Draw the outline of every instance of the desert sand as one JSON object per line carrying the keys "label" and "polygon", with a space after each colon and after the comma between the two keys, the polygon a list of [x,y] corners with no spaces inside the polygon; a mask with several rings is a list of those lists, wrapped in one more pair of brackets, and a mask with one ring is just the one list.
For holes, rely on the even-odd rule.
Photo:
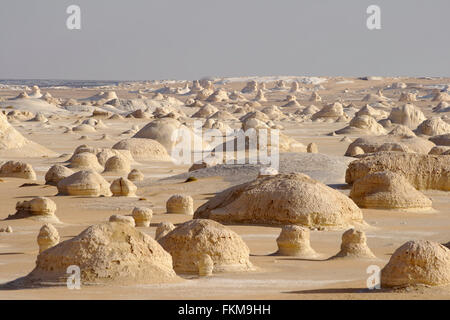
{"label": "desert sand", "polygon": [[[125,82],[115,86],[34,88],[2,85],[0,95],[0,299],[450,299],[450,249],[439,245],[450,242],[450,117],[449,78],[246,77],[203,79],[199,81],[163,81]],[[188,136],[196,136],[194,121],[201,121],[201,127],[216,129],[228,140],[226,128],[280,131],[279,165],[276,170],[261,169],[263,164],[177,163],[171,154],[177,146],[171,138],[178,129]],[[54,283],[70,261],[83,264],[81,290],[69,290],[63,281]],[[367,268],[374,265],[382,269],[389,264],[382,274],[381,289],[369,290]],[[180,227],[155,239],[156,228],[164,221]],[[404,256],[414,250],[433,262],[424,269],[422,262]],[[296,251],[306,247],[307,254],[284,254],[277,242]],[[191,221],[199,218],[216,220],[200,230]],[[361,246],[371,254],[352,254],[352,245]],[[208,141],[200,145],[208,152],[221,144]],[[122,216],[136,219],[136,226],[129,225]],[[391,288],[409,276],[408,285]],[[224,264],[242,265],[246,268],[222,268]],[[90,245],[89,241],[97,243],[105,241],[114,245]],[[437,273],[439,281],[425,281]],[[38,197],[49,199],[23,203]],[[257,148],[262,148],[263,140],[258,140]],[[289,225],[302,227],[294,230]]]}

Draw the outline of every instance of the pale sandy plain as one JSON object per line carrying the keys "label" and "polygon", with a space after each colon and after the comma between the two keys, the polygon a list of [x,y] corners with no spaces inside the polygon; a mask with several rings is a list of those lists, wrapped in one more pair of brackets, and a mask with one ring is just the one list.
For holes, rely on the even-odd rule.
{"label": "pale sandy plain", "polygon": [[[0,299],[450,299],[450,294],[447,288],[423,288],[396,292],[366,289],[367,269],[369,265],[384,266],[396,248],[409,240],[425,239],[443,243],[450,241],[450,192],[427,190],[422,192],[433,200],[433,212],[424,212],[363,209],[364,219],[370,226],[365,229],[368,245],[377,258],[373,260],[350,259],[326,260],[339,251],[343,231],[311,231],[311,245],[321,256],[317,261],[270,255],[277,250],[276,239],[281,231],[279,227],[233,225],[228,226],[240,235],[251,250],[250,260],[258,269],[251,272],[217,274],[207,278],[192,276],[182,283],[158,285],[104,286],[82,286],[81,290],[70,290],[64,287],[0,290]],[[51,165],[65,162],[77,146],[84,144],[95,147],[109,148],[117,142],[133,134],[120,134],[135,125],[141,128],[153,119],[129,118],[118,120],[101,119],[107,127],[92,133],[64,133],[62,126],[72,127],[75,120],[90,119],[93,107],[88,105],[85,112],[78,111],[64,112],[46,127],[40,122],[18,121],[11,124],[28,139],[42,145],[57,153],[52,157],[24,157],[3,155],[0,161],[19,160],[31,164],[37,173],[37,185],[20,187],[29,180],[10,178],[0,178],[0,227],[12,226],[14,233],[0,233],[0,284],[25,276],[34,268],[38,250],[36,237],[43,223],[28,219],[2,220],[15,212],[16,202],[38,196],[50,197],[57,205],[56,214],[62,223],[55,224],[62,241],[72,238],[91,225],[106,221],[113,214],[129,215],[134,206],[146,206],[154,210],[150,228],[138,228],[153,237],[158,222],[169,221],[175,224],[190,220],[191,216],[179,214],[166,214],[165,203],[170,196],[176,193],[191,195],[194,200],[194,210],[218,192],[232,185],[255,178],[257,173],[251,172],[241,178],[234,176],[206,176],[189,183],[184,183],[189,165],[177,166],[170,162],[139,161],[131,165],[143,172],[146,180],[138,185],[138,198],[58,196],[56,187],[45,185],[44,176]],[[267,106],[283,106],[287,94],[295,95],[302,108],[314,105],[321,109],[323,105],[340,101],[345,105],[352,103],[358,109],[371,102],[361,101],[368,94],[383,89],[383,94],[389,101],[385,110],[405,103],[398,102],[401,92],[417,92],[417,101],[413,102],[429,118],[437,115],[431,111],[438,104],[429,97],[433,89],[450,84],[450,79],[386,78],[371,80],[348,78],[324,78],[321,83],[300,83],[300,92],[289,93],[291,78],[287,78],[287,90],[271,90],[276,83],[270,78],[258,78],[259,82],[266,81],[265,102],[255,109],[260,110]],[[274,122],[283,126],[283,133],[306,145],[315,141],[321,154],[336,156],[336,161],[344,165],[316,166],[314,159],[304,159],[304,164],[292,168],[281,159],[281,166],[286,171],[304,172],[348,195],[350,189],[343,187],[346,167],[355,158],[343,157],[350,142],[340,140],[345,136],[353,140],[361,135],[329,135],[329,133],[346,127],[349,122],[298,122],[288,119]],[[88,98],[102,91],[115,91],[119,99],[138,99],[138,89],[144,97],[151,99],[155,90],[168,86],[172,88],[184,88],[185,82],[169,82],[165,84],[154,82],[137,82],[109,88],[44,88],[40,90],[63,100]],[[6,100],[17,96],[22,91],[5,88],[0,90],[2,110],[28,109]],[[232,81],[215,81],[214,88],[224,88],[229,93],[244,88],[248,79],[231,79]],[[183,102],[196,96],[186,94],[164,93],[165,97],[174,97],[183,103],[177,108],[190,117],[200,107],[186,107]],[[235,105],[243,106],[245,101],[231,101],[210,103],[222,110]],[[312,91],[317,91],[323,99],[319,102],[309,101]],[[403,89],[386,89],[396,82],[403,82],[408,86]],[[239,121],[224,121],[234,128],[240,127]],[[444,117],[450,124],[450,113],[437,114]],[[256,93],[243,94],[250,102]],[[294,111],[289,108],[283,108],[285,115]],[[110,182],[115,176],[105,175]],[[101,140],[104,133],[110,138]],[[175,178],[166,179],[181,174],[186,174]]]}

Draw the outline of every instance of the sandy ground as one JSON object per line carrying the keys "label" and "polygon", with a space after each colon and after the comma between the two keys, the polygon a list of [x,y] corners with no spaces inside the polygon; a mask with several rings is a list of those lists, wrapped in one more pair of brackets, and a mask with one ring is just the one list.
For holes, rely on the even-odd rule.
{"label": "sandy ground", "polygon": [[[408,240],[425,239],[443,243],[450,241],[450,198],[448,192],[436,191],[425,191],[426,195],[432,198],[434,211],[430,213],[363,209],[364,219],[371,226],[365,229],[369,246],[378,259],[370,260],[326,260],[339,251],[343,231],[311,231],[311,245],[322,257],[316,260],[302,260],[290,257],[271,256],[277,249],[276,240],[281,228],[256,226],[229,226],[241,236],[251,250],[250,260],[257,268],[255,272],[218,274],[208,278],[188,277],[182,283],[161,285],[109,286],[82,286],[81,290],[70,290],[65,287],[10,290],[0,290],[0,299],[450,299],[450,292],[445,288],[427,288],[393,292],[366,289],[367,269],[370,265],[384,266],[396,248]],[[147,206],[153,208],[154,214],[150,228],[138,228],[153,237],[158,222],[170,221],[175,224],[190,220],[191,216],[165,213],[165,202],[172,194],[179,193],[190,194],[194,199],[195,209],[217,193],[235,183],[224,177],[203,177],[194,182],[184,183],[183,179],[161,179],[185,173],[189,166],[176,166],[169,162],[138,162],[131,167],[141,169],[148,180],[139,187],[137,198],[96,198],[65,196],[56,196],[57,188],[44,184],[44,175],[50,166],[68,160],[66,156],[61,158],[12,158],[32,164],[38,176],[35,186],[21,186],[27,179],[1,178],[0,187],[0,227],[12,226],[14,233],[0,233],[0,284],[26,275],[33,269],[38,252],[36,237],[42,223],[34,220],[2,220],[15,212],[15,202],[38,196],[45,196],[54,200],[58,207],[57,214],[62,223],[56,225],[62,240],[70,239],[89,226],[106,220],[113,214],[129,215],[134,206]],[[52,121],[53,129],[43,128],[40,123],[26,122],[14,123],[15,127],[27,138],[43,145],[59,154],[71,154],[78,145],[85,144],[96,147],[110,147],[116,142],[126,137],[119,134],[137,124],[141,129],[149,120],[129,119],[125,121],[103,120],[108,127],[95,133],[81,133],[87,136],[87,140],[78,141],[80,134],[61,134],[63,130],[58,128],[73,123],[74,119]],[[283,122],[284,133],[305,144],[316,142],[322,154],[342,156],[350,143],[339,141],[344,136],[330,136],[326,134],[344,127],[345,123],[300,123]],[[353,101],[359,106],[365,105],[360,100],[368,92],[374,92],[379,87],[384,87],[394,80],[366,81],[352,79],[348,82],[340,83],[344,79],[334,79],[324,83],[320,93],[325,102],[335,102],[339,96],[345,102]],[[90,96],[100,91],[92,89],[54,89],[49,91],[54,97],[69,98],[81,98]],[[410,86],[450,83],[449,79],[401,79]],[[290,92],[267,94],[270,101],[262,105],[281,105],[280,99]],[[415,102],[428,117],[434,104],[427,100]],[[113,88],[120,98],[136,98],[136,94],[127,89]],[[225,85],[228,90],[240,90],[246,84],[238,82]],[[307,100],[312,92],[297,95],[302,105],[311,105]],[[385,97],[398,97],[400,90],[384,90]],[[0,96],[11,97],[18,95],[17,91],[1,90]],[[339,175],[343,178],[335,183],[344,183],[345,167]],[[111,136],[112,140],[98,140],[104,134]],[[349,94],[343,94],[342,89],[351,89]],[[104,176],[109,182],[115,176]],[[312,85],[301,86],[311,90]],[[348,194],[349,189],[342,189],[344,193]],[[323,168],[323,174],[327,174],[327,168]]]}

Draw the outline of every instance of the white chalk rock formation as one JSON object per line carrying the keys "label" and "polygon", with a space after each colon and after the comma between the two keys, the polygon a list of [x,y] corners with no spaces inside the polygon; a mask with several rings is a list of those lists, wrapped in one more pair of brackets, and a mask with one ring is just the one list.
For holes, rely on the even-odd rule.
{"label": "white chalk rock formation", "polygon": [[283,226],[280,234],[276,241],[277,241],[278,248],[277,255],[294,256],[308,259],[309,258],[313,258],[317,256],[317,254],[312,248],[310,244],[310,230],[296,225],[287,225]]}
{"label": "white chalk rock formation", "polygon": [[121,156],[113,156],[107,160],[105,164],[105,168],[103,173],[115,173],[113,174],[128,173],[131,169],[130,162],[125,157]]}
{"label": "white chalk rock formation", "polygon": [[411,153],[415,153],[428,154],[431,149],[435,146],[433,142],[419,137],[413,137],[394,135],[385,135],[381,136],[365,136],[357,139],[350,144],[344,156],[349,156],[352,149],[357,146],[363,149],[364,153],[373,153],[383,151],[394,151]]}
{"label": "white chalk rock formation", "polygon": [[17,161],[7,161],[7,162],[0,166],[0,177],[9,177],[27,179],[32,180],[36,180],[36,174],[32,166],[29,164],[23,162]]}
{"label": "white chalk rock formation", "polygon": [[323,118],[324,119],[329,119],[336,120],[340,117],[344,117],[343,107],[341,103],[337,102],[336,103],[330,104],[325,106],[319,111],[313,115],[312,115],[311,119],[314,120]]}
{"label": "white chalk rock formation", "polygon": [[417,241],[409,241],[402,245],[394,252],[386,266],[381,271],[381,286],[385,288],[400,287],[408,287],[420,285],[435,286],[450,285],[450,250],[439,243],[423,240]]}
{"label": "white chalk rock formation", "polygon": [[167,200],[166,205],[166,209],[167,213],[173,213],[182,214],[193,215],[194,211],[193,210],[193,197],[184,195],[178,194],[172,196]]}
{"label": "white chalk rock formation", "polygon": [[419,108],[412,104],[406,104],[402,106],[392,109],[388,119],[393,123],[401,124],[406,126],[411,129],[415,129],[421,123],[426,120],[426,118],[422,111]]}
{"label": "white chalk rock formation", "polygon": [[17,202],[16,207],[16,212],[15,217],[37,216],[50,216],[50,217],[54,216],[57,208],[55,202],[49,198],[43,197],[37,197],[33,199],[26,201],[21,201]]}
{"label": "white chalk rock formation", "polygon": [[109,222],[124,223],[132,227],[135,227],[135,221],[133,217],[121,215],[111,215],[109,218]]}
{"label": "white chalk rock formation", "polygon": [[59,195],[91,196],[97,197],[100,196],[111,196],[110,185],[101,175],[94,171],[90,170],[83,170],[75,173],[66,178],[59,181],[57,185]]}
{"label": "white chalk rock formation", "polygon": [[255,81],[249,81],[246,85],[241,91],[243,93],[254,93],[258,91],[258,83]]}
{"label": "white chalk rock formation", "polygon": [[259,89],[254,99],[254,101],[262,102],[266,102],[267,100],[264,94],[263,90]]}
{"label": "white chalk rock formation", "polygon": [[137,160],[152,161],[171,161],[172,159],[168,153],[165,147],[159,142],[155,140],[148,138],[130,138],[119,141],[112,148],[115,150],[128,150],[131,154],[133,158]]}
{"label": "white chalk rock formation", "polygon": [[192,118],[207,118],[219,111],[216,107],[210,104],[206,104],[206,105],[202,107],[195,113],[190,117]]}
{"label": "white chalk rock formation", "polygon": [[275,225],[273,226],[292,224],[304,226],[309,228],[332,229],[339,229],[358,224],[364,224],[362,212],[353,201],[343,194],[303,174],[297,173],[293,174],[282,174],[259,178],[253,181],[232,187],[221,192],[197,209],[194,215],[194,219],[210,219],[225,223]]}
{"label": "white chalk rock formation", "polygon": [[144,180],[144,176],[142,172],[138,169],[134,169],[129,172],[127,179],[133,182],[139,181],[143,181]]}
{"label": "white chalk rock formation", "polygon": [[46,185],[47,184],[56,186],[59,181],[65,178],[66,178],[74,173],[74,171],[68,168],[61,165],[53,165],[47,172],[45,176]]}
{"label": "white chalk rock formation", "polygon": [[368,246],[365,233],[363,231],[352,228],[344,232],[342,236],[341,249],[333,258],[366,258],[371,259],[376,258]]}
{"label": "white chalk rock formation", "polygon": [[180,273],[198,273],[199,267],[198,265],[199,261],[198,257],[202,254],[208,254],[214,262],[214,272],[228,272],[247,271],[252,269],[253,267],[249,259],[249,249],[240,236],[230,229],[214,221],[206,219],[196,219],[183,223],[158,241],[164,249],[172,255],[174,270]]}
{"label": "white chalk rock formation", "polygon": [[403,176],[418,190],[431,189],[450,191],[450,156],[446,155],[438,155],[418,154],[394,152],[379,152],[372,155],[369,155],[350,163],[346,172],[346,182],[351,184],[367,175],[375,172],[388,171],[394,172]]}
{"label": "white chalk rock formation", "polygon": [[158,243],[149,236],[124,223],[109,222],[91,226],[74,238],[62,242],[55,246],[44,251],[38,256],[35,269],[24,280],[30,284],[50,283],[59,284],[66,283],[68,275],[67,268],[73,265],[79,266],[81,273],[81,285],[114,283],[119,284],[147,284],[176,282],[181,280],[175,273],[172,266],[172,257]]}
{"label": "white chalk rock formation", "polygon": [[441,135],[446,134],[450,134],[450,124],[449,124],[441,119],[443,118],[437,117],[433,117],[435,118],[428,119],[422,122],[417,128],[415,132],[418,134],[421,134],[431,136]]}
{"label": "white chalk rock formation", "polygon": [[203,277],[210,276],[213,274],[214,266],[214,262],[210,255],[206,254],[200,254],[198,260],[198,270],[199,276]]}
{"label": "white chalk rock formation", "polygon": [[128,179],[121,177],[122,178],[115,179],[111,184],[110,189],[113,195],[114,196],[116,196],[135,197],[137,189],[136,185]]}
{"label": "white chalk rock formation", "polygon": [[74,154],[70,160],[70,164],[67,166],[70,168],[80,170],[93,170],[97,172],[101,172],[105,169],[99,164],[98,159],[95,154],[88,152],[81,152],[81,153]]}
{"label": "white chalk rock formation", "polygon": [[37,237],[37,243],[39,247],[39,253],[41,253],[46,250],[58,244],[60,240],[60,237],[58,232],[56,228],[51,224],[48,223],[44,225],[41,228]]}
{"label": "white chalk rock formation", "polygon": [[369,174],[359,179],[354,182],[349,196],[359,207],[364,208],[393,209],[429,209],[432,205],[432,201],[423,194],[415,189],[404,176],[388,171],[382,171]]}
{"label": "white chalk rock formation", "polygon": [[399,99],[399,102],[413,102],[417,101],[417,98],[415,93],[408,93],[402,92]]}
{"label": "white chalk rock formation", "polygon": [[206,99],[209,102],[219,102],[228,101],[229,99],[227,91],[223,89],[218,89]]}
{"label": "white chalk rock formation", "polygon": [[320,95],[315,91],[311,94],[310,100],[309,98],[309,101],[314,102],[318,102],[322,101],[322,99]]}
{"label": "white chalk rock formation", "polygon": [[307,148],[307,152],[310,153],[317,153],[319,152],[318,147],[316,143],[312,142],[313,143],[308,144]]}
{"label": "white chalk rock formation", "polygon": [[386,129],[381,125],[372,117],[368,115],[359,115],[361,116],[356,116],[350,121],[349,126],[342,129],[336,131],[337,134],[350,134],[371,135],[383,135],[387,134]]}
{"label": "white chalk rock formation", "polygon": [[134,218],[136,226],[139,227],[149,227],[150,225],[151,220],[153,216],[153,212],[152,209],[144,207],[135,207],[132,212],[132,217]]}
{"label": "white chalk rock formation", "polygon": [[160,241],[158,240],[164,237],[164,236],[176,228],[175,227],[171,222],[162,222],[160,223],[159,223],[155,232],[155,240]]}

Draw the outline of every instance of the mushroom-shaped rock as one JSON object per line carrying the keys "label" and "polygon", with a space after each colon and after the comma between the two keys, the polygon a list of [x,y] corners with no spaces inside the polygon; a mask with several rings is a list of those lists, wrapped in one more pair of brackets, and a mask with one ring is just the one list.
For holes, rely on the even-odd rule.
{"label": "mushroom-shaped rock", "polygon": [[373,153],[381,151],[396,151],[412,153],[422,153],[426,154],[434,147],[434,143],[428,140],[418,137],[410,137],[400,136],[387,135],[383,136],[366,136],[358,138],[349,145],[345,155],[348,156],[350,155],[349,151],[356,146],[358,146],[363,149],[365,153]]}
{"label": "mushroom-shaped rock", "polygon": [[121,215],[111,215],[109,218],[109,222],[113,222],[124,223],[129,225],[133,227],[135,227],[135,221],[133,217]]}
{"label": "mushroom-shaped rock", "polygon": [[277,254],[280,255],[291,256],[295,256],[305,258],[311,258],[317,256],[317,253],[311,248],[310,243],[310,230],[296,225],[284,225],[277,240],[278,248]]}
{"label": "mushroom-shaped rock", "polygon": [[110,189],[114,197],[115,196],[121,196],[132,197],[136,196],[137,187],[129,180],[125,178],[121,177],[122,178],[115,179],[111,184]]}
{"label": "mushroom-shaped rock", "polygon": [[162,222],[160,223],[159,223],[155,232],[155,240],[160,241],[158,240],[164,237],[164,236],[176,228],[175,227],[171,222]]}
{"label": "mushroom-shaped rock", "polygon": [[366,242],[366,236],[364,232],[359,230],[352,228],[344,232],[342,236],[341,249],[339,253],[333,258],[343,258],[347,257],[358,258],[376,258],[368,246]]}
{"label": "mushroom-shaped rock", "polygon": [[347,155],[353,157],[358,156],[356,155],[361,155],[365,153],[363,149],[361,147],[357,146],[353,146],[352,148],[349,148],[348,152],[347,150]]}
{"label": "mushroom-shaped rock", "polygon": [[132,217],[134,218],[136,226],[139,227],[149,227],[153,214],[153,213],[152,209],[144,207],[135,207],[132,212]]}
{"label": "mushroom-shaped rock", "polygon": [[416,209],[431,208],[432,204],[431,200],[413,187],[405,177],[399,174],[388,171],[370,173],[354,182],[350,194],[350,198],[360,207],[365,208],[400,209]]}
{"label": "mushroom-shaped rock", "polygon": [[340,117],[344,116],[343,107],[341,103],[337,102],[336,103],[330,104],[325,106],[319,111],[312,116],[311,119],[314,120],[322,118],[325,119],[331,119],[336,120]]}
{"label": "mushroom-shaped rock", "polygon": [[170,161],[171,158],[164,146],[156,140],[143,138],[131,138],[122,140],[115,144],[112,148],[118,150],[128,150],[132,154],[133,158],[137,160],[152,161]]}
{"label": "mushroom-shaped rock", "polygon": [[394,252],[386,266],[381,271],[381,286],[386,288],[415,286],[417,285],[438,286],[450,284],[450,250],[439,243],[423,240],[409,241],[402,245]]}
{"label": "mushroom-shaped rock", "polygon": [[121,156],[114,156],[106,160],[104,173],[126,173],[130,171],[130,162],[125,157]]}
{"label": "mushroom-shaped rock", "polygon": [[432,189],[450,191],[450,156],[446,155],[438,155],[418,154],[395,152],[379,152],[372,155],[369,155],[350,163],[346,171],[346,176],[345,181],[350,184],[370,173],[384,171],[389,171],[403,175],[417,190]]}
{"label": "mushroom-shaped rock", "polygon": [[358,224],[364,224],[362,212],[353,201],[343,194],[301,173],[281,174],[259,178],[253,181],[232,187],[221,192],[197,209],[193,218],[211,219],[224,223],[258,224],[267,225],[282,225],[291,224],[300,225],[310,228],[344,228]]}
{"label": "mushroom-shaped rock", "polygon": [[25,179],[36,180],[36,175],[34,170],[31,165],[23,162],[17,161],[7,161],[7,162],[3,164],[0,168],[0,177],[7,177],[20,178]]}
{"label": "mushroom-shaped rock", "polygon": [[59,195],[67,195],[90,196],[111,196],[110,185],[100,174],[91,170],[83,170],[75,173],[70,176],[59,181],[57,185]]}
{"label": "mushroom-shaped rock", "polygon": [[182,214],[193,215],[194,212],[193,207],[194,202],[193,201],[193,197],[184,195],[178,194],[172,196],[168,199],[166,203],[166,207],[167,213],[175,213]]}
{"label": "mushroom-shaped rock", "polygon": [[106,283],[123,284],[146,284],[175,282],[181,280],[175,273],[172,266],[172,257],[159,244],[148,235],[125,223],[108,222],[91,226],[74,238],[62,242],[55,246],[44,251],[38,256],[35,269],[23,279],[26,283],[35,284],[50,283],[55,285],[67,282],[67,268],[73,264],[80,268],[81,283],[85,285]]}
{"label": "mushroom-shaped rock", "polygon": [[39,247],[39,253],[41,253],[46,250],[58,244],[60,240],[60,237],[58,232],[56,228],[51,224],[47,223],[47,224],[43,225],[40,230],[37,238],[37,242]]}
{"label": "mushroom-shaped rock", "polygon": [[130,171],[127,178],[131,181],[133,182],[137,181],[141,181],[144,180],[144,176],[142,172],[138,169],[134,169]]}
{"label": "mushroom-shaped rock", "polygon": [[58,182],[65,178],[66,178],[74,173],[74,171],[64,166],[60,165],[53,165],[47,172],[45,176],[45,178],[46,184],[50,185],[54,185],[56,186]]}
{"label": "mushroom-shaped rock", "polygon": [[245,271],[252,269],[252,265],[249,259],[249,249],[240,236],[230,229],[214,221],[206,219],[195,219],[184,223],[179,226],[159,240],[159,242],[165,250],[171,254],[175,271],[182,273],[197,273],[199,269],[199,256],[202,254],[208,254],[214,262],[214,272]]}
{"label": "mushroom-shaped rock", "polygon": [[104,167],[99,164],[98,159],[95,154],[88,152],[83,152],[81,153],[76,154],[71,158],[69,166],[67,167],[71,168],[83,170],[90,169],[99,172],[103,171]]}
{"label": "mushroom-shaped rock", "polygon": [[44,197],[37,197],[33,199],[26,201],[21,201],[16,204],[16,214],[21,214],[39,216],[54,216],[56,211],[57,207],[54,201],[48,198]]}

